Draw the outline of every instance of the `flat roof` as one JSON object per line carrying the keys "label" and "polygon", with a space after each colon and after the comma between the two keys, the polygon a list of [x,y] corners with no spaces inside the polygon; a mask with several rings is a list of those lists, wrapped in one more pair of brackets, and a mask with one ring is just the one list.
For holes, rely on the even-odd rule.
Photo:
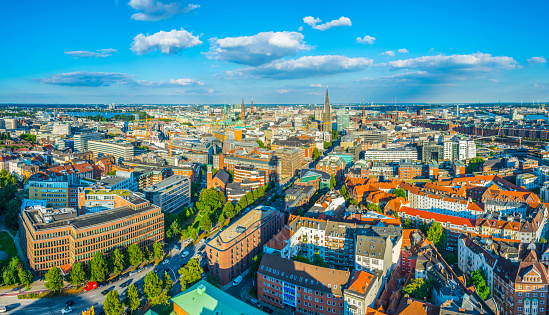
{"label": "flat roof", "polygon": [[212,315],[216,314],[231,315],[238,315],[245,314],[249,315],[256,314],[260,315],[267,314],[257,308],[240,300],[217,288],[204,280],[202,280],[197,283],[183,292],[172,298],[171,301],[176,304],[188,315]]}
{"label": "flat roof", "polygon": [[[222,242],[226,243],[231,241],[254,225],[256,222],[261,221],[262,218],[268,216],[277,210],[275,208],[268,206],[258,206],[253,209],[243,216],[238,220],[234,222],[228,227],[224,230],[218,235]],[[216,239],[212,239],[211,242]]]}
{"label": "flat roof", "polygon": [[131,216],[157,209],[159,208],[153,204],[146,207],[135,209],[128,206],[119,207],[117,208],[78,216],[74,218],[62,219],[56,220],[51,223],[41,223],[36,220],[35,215],[38,215],[38,210],[28,210],[24,211],[27,215],[35,230],[38,231],[56,228],[60,228],[68,226],[72,226],[76,229],[83,229],[98,225],[101,225],[110,222],[119,221]]}
{"label": "flat roof", "polygon": [[178,175],[172,175],[166,179],[159,182],[153,185],[147,187],[142,190],[145,192],[154,192],[163,190],[170,187],[175,184],[185,181],[189,179],[188,176]]}

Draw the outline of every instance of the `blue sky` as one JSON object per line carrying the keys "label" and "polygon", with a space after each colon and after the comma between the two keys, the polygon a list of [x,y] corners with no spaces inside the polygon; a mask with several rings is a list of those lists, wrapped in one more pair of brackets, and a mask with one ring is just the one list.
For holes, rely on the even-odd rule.
{"label": "blue sky", "polygon": [[321,103],[325,87],[329,85],[331,101],[335,103],[358,102],[448,102],[547,101],[549,94],[549,27],[545,15],[549,8],[547,1],[289,1],[179,1],[173,0],[61,1],[11,1],[3,4],[3,17],[0,21],[0,35],[4,43],[0,53],[0,103],[238,103],[243,96],[248,104],[252,97],[255,103]]}

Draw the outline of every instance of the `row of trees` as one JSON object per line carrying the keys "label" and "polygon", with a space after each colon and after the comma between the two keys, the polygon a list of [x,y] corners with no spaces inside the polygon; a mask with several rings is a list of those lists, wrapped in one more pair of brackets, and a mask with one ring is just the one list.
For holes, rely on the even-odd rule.
{"label": "row of trees", "polygon": [[[82,263],[78,262],[74,264],[70,273],[70,283],[78,287],[86,282],[87,280],[101,282],[105,281],[111,273],[118,275],[125,269],[128,263],[135,268],[141,264],[145,258],[149,262],[162,259],[164,255],[164,251],[161,244],[157,242],[154,243],[152,253],[147,246],[144,252],[135,244],[130,245],[127,249],[126,257],[123,255],[118,248],[112,252],[109,259],[106,259],[100,251],[96,252],[88,265],[88,273],[85,272]],[[54,292],[59,292],[63,287],[63,278],[58,267],[53,267],[46,273],[45,280],[45,287]]]}
{"label": "row of trees", "polygon": [[22,284],[26,286],[26,290],[29,290],[33,277],[30,271],[24,269],[24,266],[20,259],[16,256],[11,259],[8,265],[3,267],[1,275],[2,277],[2,283],[5,285],[13,285],[18,283]]}
{"label": "row of trees", "polygon": [[0,214],[5,214],[5,218],[4,220],[8,227],[13,230],[18,230],[18,216],[22,202],[19,198],[15,197],[17,190],[17,178],[14,174],[9,174],[5,169],[0,172]]}

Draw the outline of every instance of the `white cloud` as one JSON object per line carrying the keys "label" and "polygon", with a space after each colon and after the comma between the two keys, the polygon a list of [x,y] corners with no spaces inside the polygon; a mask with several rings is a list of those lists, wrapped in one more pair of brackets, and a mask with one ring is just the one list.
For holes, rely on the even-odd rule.
{"label": "white cloud", "polygon": [[116,53],[118,51],[115,49],[100,49],[95,52],[89,51],[65,51],[64,53],[73,57],[78,58],[101,58],[108,57],[112,55],[112,53]]}
{"label": "white cloud", "polygon": [[179,30],[174,30],[169,32],[161,31],[154,34],[146,36],[142,34],[135,36],[132,44],[131,49],[135,54],[140,55],[146,54],[158,50],[165,54],[176,54],[182,50],[202,44],[202,41],[200,41],[199,36],[195,36],[191,33],[183,29]]}
{"label": "white cloud", "polygon": [[133,14],[131,18],[135,20],[148,21],[156,21],[160,20],[167,19],[178,14],[187,13],[201,6],[193,4],[184,5],[176,2],[165,4],[159,1],[153,0],[131,0],[128,4],[137,11],[143,11]]}
{"label": "white cloud", "polygon": [[333,20],[329,22],[322,24],[316,25],[322,21],[318,18],[315,18],[311,16],[306,16],[308,17],[303,18],[303,22],[308,25],[317,30],[324,31],[334,27],[347,26],[352,26],[351,20],[348,18],[343,16],[336,20]]}
{"label": "white cloud", "polygon": [[281,94],[286,94],[290,92],[290,90],[282,89],[278,89],[280,90],[276,90],[276,93]]}
{"label": "white cloud", "polygon": [[252,36],[228,37],[220,39],[216,38],[210,39],[210,49],[206,56],[211,59],[222,60],[241,64],[257,66],[263,64],[288,56],[293,56],[300,51],[312,49],[303,41],[304,35],[297,32],[262,32]]}
{"label": "white cloud", "polygon": [[400,53],[403,53],[404,54],[409,52],[407,49],[403,48],[402,49],[398,49],[399,54]]}
{"label": "white cloud", "polygon": [[459,71],[463,72],[480,71],[489,71],[497,69],[514,69],[519,65],[513,58],[505,56],[493,56],[489,54],[479,53],[473,53],[475,54],[463,55],[447,55],[425,56],[411,59],[392,61],[388,63],[390,70],[411,69],[415,69],[429,71]]}
{"label": "white cloud", "polygon": [[257,77],[263,77],[277,79],[289,79],[309,77],[316,77],[330,75],[347,72],[354,72],[366,69],[372,64],[373,60],[364,58],[351,58],[339,55],[323,55],[321,56],[309,56],[288,60],[276,60],[262,66],[243,68],[226,72],[227,75],[236,77],[240,76]]}
{"label": "white cloud", "polygon": [[538,83],[534,83],[533,86],[535,88],[545,88],[545,85],[541,83],[537,82]]}
{"label": "white cloud", "polygon": [[364,38],[358,37],[356,40],[357,43],[367,44],[372,45],[376,39],[377,38],[367,35],[363,37]]}
{"label": "white cloud", "polygon": [[396,54],[392,51],[387,51],[385,52],[380,54],[380,55],[393,56]]}
{"label": "white cloud", "polygon": [[318,83],[320,84],[311,84],[308,86],[313,87],[322,87],[322,84]]}
{"label": "white cloud", "polygon": [[533,57],[526,60],[529,63],[534,64],[536,63],[543,64],[547,63],[546,58],[542,56],[538,57]]}
{"label": "white cloud", "polygon": [[44,78],[34,80],[43,84],[67,86],[93,87],[108,86],[117,84],[134,86],[151,87],[169,87],[192,86],[199,86],[204,85],[204,82],[193,80],[195,79],[172,79],[168,81],[153,81],[137,80],[135,75],[120,73],[92,72],[78,71],[80,72],[75,72],[55,74]]}
{"label": "white cloud", "polygon": [[302,32],[303,30],[303,26],[300,26],[298,29],[299,32]]}

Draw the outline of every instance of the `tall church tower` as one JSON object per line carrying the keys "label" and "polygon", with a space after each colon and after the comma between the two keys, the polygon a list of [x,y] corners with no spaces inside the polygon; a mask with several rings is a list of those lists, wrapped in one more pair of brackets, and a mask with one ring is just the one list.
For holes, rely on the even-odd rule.
{"label": "tall church tower", "polygon": [[330,105],[328,92],[328,88],[327,87],[326,93],[324,107],[323,127],[323,131],[326,131],[331,132],[332,130],[332,121],[331,110]]}
{"label": "tall church tower", "polygon": [[365,120],[366,113],[365,110],[365,104],[363,100],[362,116],[362,121],[364,124]]}
{"label": "tall church tower", "polygon": [[253,115],[253,99],[252,97],[251,104],[251,109],[250,114]]}
{"label": "tall church tower", "polygon": [[244,123],[245,117],[245,109],[244,100],[242,97],[241,113],[241,119]]}

